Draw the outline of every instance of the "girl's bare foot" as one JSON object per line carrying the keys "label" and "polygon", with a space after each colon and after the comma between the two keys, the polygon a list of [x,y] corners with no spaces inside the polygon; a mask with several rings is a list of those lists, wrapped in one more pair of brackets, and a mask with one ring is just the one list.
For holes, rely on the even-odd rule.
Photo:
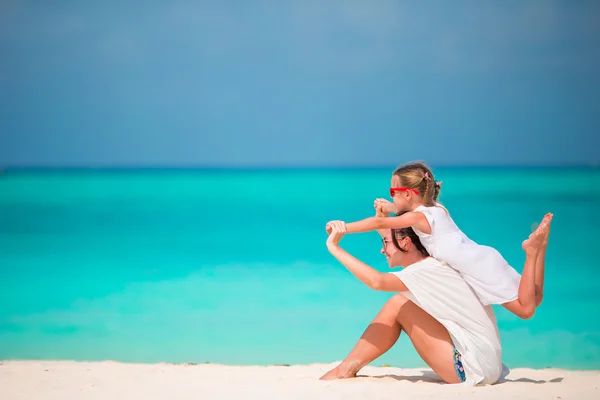
{"label": "girl's bare foot", "polygon": [[549,226],[553,216],[552,214],[546,214],[539,226],[535,230],[529,237],[529,238],[522,243],[523,250],[528,253],[538,252],[543,246],[544,242],[547,238],[548,234]]}
{"label": "girl's bare foot", "polygon": [[548,213],[544,218],[547,224],[547,230],[546,228],[542,247],[545,249],[547,247],[550,231],[550,225],[554,214]]}
{"label": "girl's bare foot", "polygon": [[553,214],[551,213],[547,213],[544,217],[540,225],[541,226],[549,229],[550,224],[553,218]]}

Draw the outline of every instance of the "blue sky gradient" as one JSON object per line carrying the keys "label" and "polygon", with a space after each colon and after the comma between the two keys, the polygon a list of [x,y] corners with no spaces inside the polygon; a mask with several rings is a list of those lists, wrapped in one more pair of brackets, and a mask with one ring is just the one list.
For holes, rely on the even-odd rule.
{"label": "blue sky gradient", "polygon": [[52,2],[7,0],[0,2],[0,166],[210,166],[229,167],[308,166],[386,166],[421,158],[435,165],[600,165],[600,1],[438,1],[416,2],[378,1],[240,1]]}

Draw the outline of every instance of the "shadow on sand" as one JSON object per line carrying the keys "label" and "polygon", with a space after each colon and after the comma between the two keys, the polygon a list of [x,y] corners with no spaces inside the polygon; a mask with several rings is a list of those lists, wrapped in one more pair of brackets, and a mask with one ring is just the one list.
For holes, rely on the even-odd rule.
{"label": "shadow on sand", "polygon": [[[426,370],[417,371],[422,375],[398,375],[390,374],[373,376],[367,375],[358,375],[357,378],[373,378],[377,379],[390,378],[399,381],[406,381],[414,383],[425,382],[439,384],[445,384],[438,375],[431,371]],[[510,383],[531,383],[535,384],[558,383],[562,382],[564,378],[562,377],[557,377],[549,380],[535,380],[527,378],[510,379],[502,378],[495,384]]]}
{"label": "shadow on sand", "polygon": [[423,382],[439,384],[444,384],[443,380],[435,373],[432,371],[426,370],[417,371],[422,375],[397,375],[391,374],[371,376],[369,375],[358,375],[357,378],[373,378],[378,379],[389,378],[394,379],[398,381],[406,381],[414,383]]}

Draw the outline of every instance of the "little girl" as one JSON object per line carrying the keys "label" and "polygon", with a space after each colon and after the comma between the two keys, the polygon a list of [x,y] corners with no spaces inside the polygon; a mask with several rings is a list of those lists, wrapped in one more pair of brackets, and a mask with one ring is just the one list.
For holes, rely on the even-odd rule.
{"label": "little girl", "polygon": [[498,251],[491,247],[480,245],[471,240],[459,229],[450,216],[447,210],[436,201],[441,187],[434,180],[433,175],[428,166],[422,163],[413,163],[397,168],[392,177],[390,193],[394,203],[379,199],[374,202],[379,215],[388,215],[393,212],[409,211],[400,216],[389,217],[377,216],[346,224],[346,233],[354,233],[385,229],[397,229],[412,227],[431,256],[447,263],[462,274],[484,305],[493,304],[500,304],[518,316],[525,319],[531,318],[541,301],[544,269],[544,256],[552,214],[547,214],[537,229],[522,243],[527,257],[521,277],[515,269],[511,267]]}

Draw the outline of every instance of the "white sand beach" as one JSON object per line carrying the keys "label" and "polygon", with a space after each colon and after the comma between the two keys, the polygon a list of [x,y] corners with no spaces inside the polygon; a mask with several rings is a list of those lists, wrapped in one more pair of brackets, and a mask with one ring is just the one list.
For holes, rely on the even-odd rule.
{"label": "white sand beach", "polygon": [[494,400],[539,399],[600,399],[600,371],[571,371],[555,369],[534,370],[528,369],[513,369],[503,382],[491,386],[473,387],[441,384],[439,378],[429,369],[405,369],[390,367],[364,367],[359,378],[336,381],[319,381],[318,377],[336,364],[324,364],[281,366],[228,366],[213,364],[186,365],[160,364],[127,364],[108,361],[103,362],[47,361],[2,361],[0,365],[0,400],[29,399],[148,399],[294,399],[433,399],[457,399],[461,398]]}

